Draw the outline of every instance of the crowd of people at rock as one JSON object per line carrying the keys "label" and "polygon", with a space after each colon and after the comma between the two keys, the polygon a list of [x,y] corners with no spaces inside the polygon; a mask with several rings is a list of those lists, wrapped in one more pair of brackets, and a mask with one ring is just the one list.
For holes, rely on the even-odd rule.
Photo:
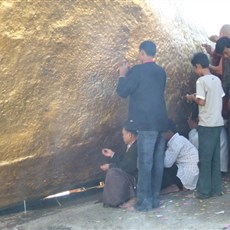
{"label": "crowd of people at rock", "polygon": [[114,152],[110,149],[104,148],[101,153],[111,161],[100,166],[102,170],[106,172],[105,185],[102,196],[102,201],[104,205],[140,211],[149,211],[160,206],[160,196],[172,192],[194,190],[195,197],[199,199],[206,199],[210,197],[222,195],[222,173],[228,172],[229,153],[228,136],[229,138],[228,124],[230,105],[230,25],[225,25],[221,28],[219,36],[213,36],[209,39],[216,43],[214,51],[207,43],[201,46],[206,50],[194,54],[191,60],[192,67],[198,78],[196,82],[196,93],[184,95],[187,101],[194,103],[194,109],[188,119],[189,132],[187,138],[178,133],[176,124],[168,117],[164,95],[167,77],[165,70],[155,62],[156,44],[150,40],[143,41],[139,47],[139,57],[140,63],[130,68],[128,63],[124,63],[119,69],[119,77],[116,92],[122,98],[129,98],[128,116],[122,130],[123,140],[127,147],[126,152],[119,154]]}

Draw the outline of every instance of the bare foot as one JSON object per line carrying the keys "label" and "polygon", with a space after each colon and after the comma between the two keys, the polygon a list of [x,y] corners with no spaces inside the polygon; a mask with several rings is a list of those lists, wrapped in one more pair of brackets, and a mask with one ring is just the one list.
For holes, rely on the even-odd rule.
{"label": "bare foot", "polygon": [[160,194],[162,195],[172,193],[179,192],[180,190],[176,184],[174,184],[164,189],[162,189]]}
{"label": "bare foot", "polygon": [[126,202],[118,206],[120,207],[118,208],[127,209],[134,207],[134,206],[136,203],[136,198],[134,197],[132,198]]}
{"label": "bare foot", "polygon": [[183,190],[182,188],[183,192],[191,191],[183,186]]}

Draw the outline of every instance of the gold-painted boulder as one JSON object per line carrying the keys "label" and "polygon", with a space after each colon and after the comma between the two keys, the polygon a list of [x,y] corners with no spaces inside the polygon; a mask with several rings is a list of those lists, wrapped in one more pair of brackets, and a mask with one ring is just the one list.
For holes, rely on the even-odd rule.
{"label": "gold-painted boulder", "polygon": [[[134,0],[121,0],[111,1],[107,0],[37,1],[6,1],[2,0],[0,6],[0,105],[0,207],[5,207],[26,200],[44,197],[48,195],[68,189],[86,182],[101,179],[103,175],[98,166],[103,162],[101,154],[101,147],[107,147],[119,149],[122,142],[120,130],[127,113],[127,101],[120,99],[115,92],[117,77],[117,67],[124,59],[128,59],[135,64],[139,43],[147,38],[155,41],[158,47],[157,60],[166,70],[168,75],[168,82],[166,95],[168,108],[170,116],[176,120],[184,120],[183,96],[192,87],[190,78],[191,72],[190,59],[192,54],[200,48],[200,43],[206,41],[206,34],[198,26],[183,18],[180,4],[165,0],[163,6],[158,3],[162,1]],[[164,10],[168,6],[175,14],[168,17]]]}

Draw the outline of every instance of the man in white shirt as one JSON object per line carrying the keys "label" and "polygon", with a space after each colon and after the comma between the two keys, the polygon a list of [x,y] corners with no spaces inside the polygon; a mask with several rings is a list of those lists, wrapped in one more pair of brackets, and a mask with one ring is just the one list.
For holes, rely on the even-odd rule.
{"label": "man in white shirt", "polygon": [[164,164],[165,168],[163,177],[162,188],[162,194],[179,191],[180,189],[193,190],[196,188],[199,173],[198,164],[198,151],[192,143],[183,136],[182,136],[177,133],[175,124],[169,119],[168,126],[168,130],[165,134],[165,138],[167,142],[167,148],[165,154]]}
{"label": "man in white shirt", "polygon": [[195,54],[192,59],[191,62],[194,68],[195,74],[199,77],[196,83],[196,94],[186,95],[187,100],[192,101],[198,104],[199,108],[199,121],[198,125],[199,145],[199,180],[198,178],[196,197],[199,199],[206,199],[212,196],[220,196],[222,193],[222,186],[220,166],[220,136],[221,130],[224,125],[224,121],[222,115],[222,98],[225,94],[222,87],[220,79],[216,76],[211,74],[209,68],[209,60],[206,54],[201,52]]}

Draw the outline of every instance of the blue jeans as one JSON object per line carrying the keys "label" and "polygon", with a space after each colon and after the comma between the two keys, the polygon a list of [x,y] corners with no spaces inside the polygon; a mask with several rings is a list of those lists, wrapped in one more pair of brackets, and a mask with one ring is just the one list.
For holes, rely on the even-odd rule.
{"label": "blue jeans", "polygon": [[164,167],[165,139],[162,132],[155,131],[138,131],[138,138],[137,142],[138,148],[138,158],[137,162],[138,172],[137,195],[137,205],[142,206],[148,210],[158,207],[160,203],[160,194],[163,172]]}

